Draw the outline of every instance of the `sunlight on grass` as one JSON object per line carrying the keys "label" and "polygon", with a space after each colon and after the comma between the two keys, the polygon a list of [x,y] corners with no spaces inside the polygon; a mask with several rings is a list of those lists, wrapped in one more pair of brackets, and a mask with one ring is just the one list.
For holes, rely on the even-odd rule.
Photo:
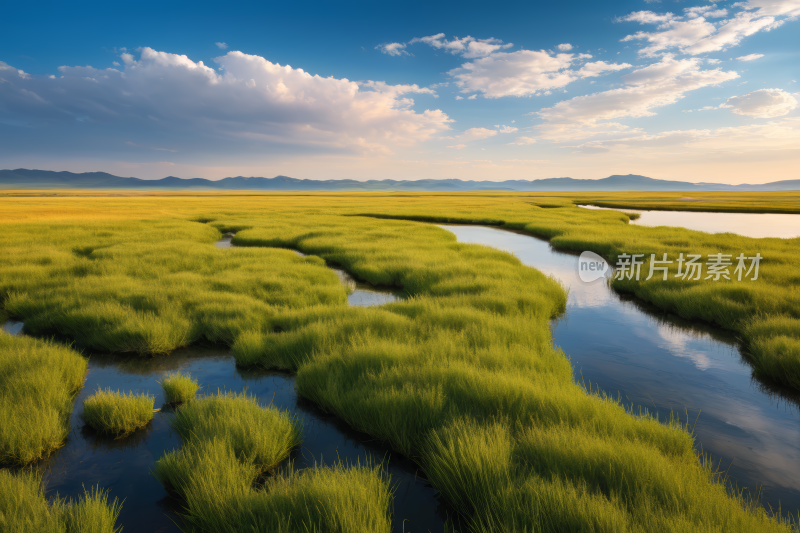
{"label": "sunlight on grass", "polygon": [[13,337],[0,331],[0,463],[27,464],[48,454],[62,446],[69,432],[69,417],[73,407],[75,398],[81,388],[87,367],[87,360],[71,349],[54,343],[23,337]]}
{"label": "sunlight on grass", "polygon": [[[23,220],[27,208],[42,213],[39,221],[6,223],[1,234],[0,287],[4,310],[36,335],[62,334],[91,349],[159,355],[201,340],[229,344],[238,365],[296,371],[298,393],[359,431],[366,432],[419,463],[446,500],[462,513],[471,531],[789,531],[789,526],[754,503],[747,492],[728,495],[723,479],[699,456],[683,420],[657,420],[647,413],[630,413],[615,400],[583,389],[573,381],[569,356],[553,346],[549,322],[567,307],[564,286],[509,255],[486,247],[458,243],[452,234],[420,221],[496,224],[549,239],[557,249],[598,252],[613,263],[620,253],[761,253],[763,260],[759,282],[618,281],[613,286],[690,320],[705,320],[737,332],[749,343],[756,372],[793,384],[800,368],[800,298],[794,288],[798,240],[760,239],[630,225],[626,214],[574,208],[575,196],[479,194],[449,195],[401,195],[239,196],[63,199],[40,204],[24,198],[8,198],[8,209]],[[299,441],[297,423],[241,394],[222,393],[186,403],[172,416],[184,446],[161,459],[155,473],[164,484],[182,496],[194,525],[222,531],[228,523],[279,530],[381,531],[388,527],[389,488],[380,469],[339,465],[265,478]],[[348,308],[347,291],[326,264],[339,265],[357,279],[379,286],[403,288],[409,299],[373,308]],[[219,251],[212,243],[230,230],[238,247]],[[296,518],[274,519],[283,502]]]}
{"label": "sunlight on grass", "polygon": [[95,487],[85,492],[83,497],[75,501],[56,498],[49,503],[43,491],[40,475],[29,472],[12,473],[7,470],[0,470],[0,530],[11,533],[35,532],[48,533],[112,533],[119,530],[115,526],[122,505],[115,499],[109,503],[108,492]]}
{"label": "sunlight on grass", "polygon": [[109,388],[99,390],[94,394],[83,401],[83,410],[81,417],[86,423],[98,432],[118,437],[124,436],[147,425],[154,417],[154,397],[144,393],[137,394],[113,391]]}
{"label": "sunlight on grass", "polygon": [[184,403],[193,400],[199,387],[197,380],[192,379],[190,375],[185,375],[175,372],[166,375],[160,383],[164,391],[164,396],[167,403]]}
{"label": "sunlight on grass", "polygon": [[182,407],[171,417],[171,424],[182,437],[182,449],[165,454],[156,464],[155,476],[169,489],[181,497],[186,507],[185,521],[203,531],[269,531],[292,532],[320,531],[341,532],[388,532],[391,526],[389,518],[390,494],[387,477],[380,468],[334,466],[309,468],[296,472],[290,467],[264,479],[264,474],[272,472],[301,441],[301,425],[287,414],[274,408],[261,406],[256,398],[243,393],[221,392],[215,395],[206,396]]}

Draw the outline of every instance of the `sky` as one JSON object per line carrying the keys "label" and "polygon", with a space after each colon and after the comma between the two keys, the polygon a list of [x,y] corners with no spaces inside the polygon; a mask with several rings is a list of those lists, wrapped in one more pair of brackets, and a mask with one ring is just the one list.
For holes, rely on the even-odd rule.
{"label": "sky", "polygon": [[347,2],[274,3],[270,2],[5,3],[0,38],[0,167],[104,172],[143,179],[282,175],[307,179],[458,179],[494,181],[562,177],[598,179],[614,174],[638,174],[661,179],[739,184],[800,178],[800,0],[749,0],[741,2],[646,0],[603,2],[579,0],[572,2]]}

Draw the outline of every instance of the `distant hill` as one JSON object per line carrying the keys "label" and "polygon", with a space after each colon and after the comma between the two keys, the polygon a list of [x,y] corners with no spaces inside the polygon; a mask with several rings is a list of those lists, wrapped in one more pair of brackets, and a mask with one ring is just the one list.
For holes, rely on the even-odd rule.
{"label": "distant hill", "polygon": [[230,177],[218,180],[209,180],[197,178],[185,179],[172,176],[157,180],[146,180],[129,177],[120,177],[102,172],[76,173],[21,169],[11,170],[0,170],[0,189],[38,189],[135,190],[204,190],[313,191],[472,191],[487,190],[510,191],[747,191],[777,191],[800,190],[800,180],[788,180],[756,185],[731,185],[660,180],[638,175],[615,175],[601,179],[554,178],[534,180],[472,181],[449,179],[401,180],[320,180],[296,179],[281,175],[273,178],[253,177]]}

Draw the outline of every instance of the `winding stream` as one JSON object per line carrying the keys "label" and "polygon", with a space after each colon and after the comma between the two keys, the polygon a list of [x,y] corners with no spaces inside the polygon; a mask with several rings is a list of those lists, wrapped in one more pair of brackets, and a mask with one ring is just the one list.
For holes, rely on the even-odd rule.
{"label": "winding stream", "polygon": [[732,482],[752,490],[763,484],[762,503],[796,515],[800,506],[800,397],[793,391],[774,388],[751,378],[751,368],[743,359],[734,335],[715,327],[686,321],[614,291],[601,280],[586,284],[577,277],[577,255],[555,251],[547,241],[527,235],[489,227],[440,225],[455,234],[459,242],[482,244],[514,254],[524,263],[560,280],[570,290],[566,315],[553,322],[554,342],[570,357],[576,379],[620,398],[624,404],[633,406],[634,412],[644,407],[666,419],[673,410],[693,425],[698,445],[703,452],[710,454],[722,470],[727,470]]}

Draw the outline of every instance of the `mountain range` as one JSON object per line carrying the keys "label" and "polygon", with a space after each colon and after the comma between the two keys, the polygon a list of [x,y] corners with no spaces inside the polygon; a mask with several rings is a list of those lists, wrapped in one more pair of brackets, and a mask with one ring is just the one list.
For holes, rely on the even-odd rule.
{"label": "mountain range", "polygon": [[253,177],[229,177],[218,180],[195,178],[185,179],[171,176],[156,180],[146,180],[130,177],[121,177],[103,172],[74,173],[38,170],[17,169],[13,170],[0,170],[0,189],[40,190],[44,189],[123,190],[169,190],[220,191],[252,190],[261,191],[478,191],[485,190],[508,191],[763,191],[779,191],[800,190],[800,179],[779,181],[763,184],[751,184],[731,185],[711,183],[699,183],[654,179],[638,175],[614,175],[601,179],[575,179],[566,177],[531,180],[473,181],[454,179],[394,180],[375,180],[361,181],[349,179],[333,180],[314,180],[277,176],[273,178]]}

